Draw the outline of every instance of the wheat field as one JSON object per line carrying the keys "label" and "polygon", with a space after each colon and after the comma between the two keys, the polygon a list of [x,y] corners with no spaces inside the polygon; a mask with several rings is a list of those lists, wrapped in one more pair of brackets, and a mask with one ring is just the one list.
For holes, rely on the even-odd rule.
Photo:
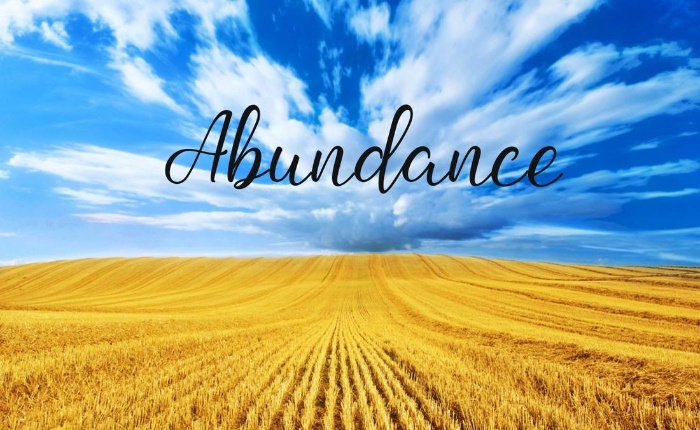
{"label": "wheat field", "polygon": [[528,428],[555,429],[700,428],[700,268],[593,267],[423,255],[344,255],[272,259],[152,258],[61,261],[0,268],[0,427],[5,428],[225,429],[294,428],[317,429],[346,428],[449,429]]}

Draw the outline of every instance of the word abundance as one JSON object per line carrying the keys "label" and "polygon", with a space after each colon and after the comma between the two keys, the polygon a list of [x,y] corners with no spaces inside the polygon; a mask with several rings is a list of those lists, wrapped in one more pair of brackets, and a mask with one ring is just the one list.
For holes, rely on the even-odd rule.
{"label": "word abundance", "polygon": [[[516,147],[510,146],[501,151],[494,161],[491,171],[485,178],[478,180],[476,176],[482,149],[474,145],[462,156],[458,151],[454,151],[449,168],[443,176],[435,178],[435,164],[429,161],[418,175],[411,176],[411,166],[422,153],[430,160],[431,153],[429,147],[419,146],[411,151],[393,178],[387,178],[387,169],[389,161],[399,147],[410,127],[413,117],[413,111],[410,105],[402,105],[394,115],[385,147],[371,146],[364,151],[356,161],[353,173],[343,179],[339,179],[344,153],[343,147],[334,146],[325,157],[321,151],[316,151],[310,172],[300,179],[296,178],[300,157],[294,154],[289,165],[280,177],[278,170],[283,151],[282,147],[276,147],[268,168],[260,171],[263,158],[261,149],[249,145],[260,120],[260,111],[257,105],[250,105],[244,111],[239,122],[230,155],[227,180],[233,184],[235,189],[244,189],[257,179],[267,175],[272,182],[288,181],[292,186],[298,186],[310,179],[318,183],[332,156],[335,156],[332,167],[331,182],[338,187],[346,184],[353,179],[366,183],[376,177],[380,193],[387,193],[401,177],[408,182],[415,182],[424,177],[428,185],[435,186],[447,180],[454,182],[458,180],[469,155],[473,155],[469,175],[469,181],[472,186],[479,186],[491,179],[494,184],[501,187],[508,187],[516,184],[527,177],[531,184],[537,187],[544,187],[552,184],[561,178],[563,172],[548,182],[540,183],[536,177],[549,168],[556,158],[556,149],[551,146],[542,147],[533,157],[528,168],[523,174],[509,182],[504,182],[499,176],[504,161],[509,157],[511,161],[517,158],[519,151]],[[210,180],[214,182],[220,158],[228,153],[224,146],[232,115],[231,111],[223,110],[213,120],[205,136],[199,149],[186,149],[178,150],[169,157],[165,167],[165,174],[170,183],[181,184],[189,178],[201,155],[213,156]],[[184,153],[196,153],[186,176],[179,180],[173,179],[171,169],[176,160]],[[205,151],[204,147],[211,131],[222,117],[223,125],[215,152]],[[369,174],[363,174],[363,168],[367,159],[376,154],[379,158],[379,166]],[[249,136],[241,148],[241,142],[246,125],[253,111],[257,114]],[[408,121],[399,139],[394,142],[399,121],[404,113],[409,113]],[[245,176],[236,179],[243,160],[248,160],[250,167]],[[543,167],[538,166],[548,151],[552,155]]]}

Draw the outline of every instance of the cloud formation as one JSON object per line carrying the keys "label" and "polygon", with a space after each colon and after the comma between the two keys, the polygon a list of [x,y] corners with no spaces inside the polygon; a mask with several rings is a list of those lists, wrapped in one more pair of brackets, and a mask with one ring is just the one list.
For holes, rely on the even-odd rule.
{"label": "cloud formation", "polygon": [[[221,231],[263,234],[286,240],[304,240],[316,248],[356,251],[401,250],[455,243],[474,246],[490,239],[495,247],[506,239],[519,243],[560,243],[582,237],[589,250],[604,233],[600,230],[566,225],[593,223],[620,212],[630,202],[687,197],[699,192],[688,180],[678,180],[678,186],[657,186],[658,181],[698,174],[699,161],[680,157],[619,167],[580,170],[578,166],[600,160],[590,147],[626,134],[646,120],[696,110],[700,104],[700,68],[692,50],[673,40],[628,46],[590,39],[533,65],[530,61],[563,33],[597,10],[600,0],[491,2],[409,0],[393,8],[384,3],[306,1],[309,11],[315,13],[329,31],[339,28],[351,35],[356,46],[343,50],[321,42],[311,48],[319,62],[321,85],[313,86],[309,72],[272,56],[263,47],[245,1],[180,1],[160,0],[140,5],[112,1],[7,3],[0,7],[0,40],[9,47],[26,34],[39,33],[45,42],[65,50],[72,49],[71,26],[64,21],[77,13],[110,30],[107,67],[116,74],[126,94],[141,102],[165,107],[180,117],[187,140],[224,108],[238,115],[250,104],[260,105],[262,116],[255,140],[267,157],[278,145],[284,148],[283,162],[290,163],[292,153],[302,156],[301,170],[308,168],[315,151],[341,144],[352,161],[369,145],[383,145],[396,107],[408,102],[416,114],[397,159],[418,145],[430,145],[434,163],[447,169],[452,152],[478,145],[484,150],[479,176],[484,176],[497,152],[514,144],[522,154],[506,174],[520,172],[537,149],[553,144],[561,153],[553,168],[566,173],[557,185],[540,190],[520,184],[506,189],[468,187],[464,180],[434,188],[425,185],[401,183],[388,195],[380,195],[372,184],[353,184],[337,189],[326,181],[295,187],[260,183],[238,192],[221,175],[211,184],[205,159],[185,184],[174,186],[163,179],[164,159],[108,147],[98,141],[85,145],[57,145],[36,150],[15,150],[9,161],[10,168],[47,174],[59,181],[50,190],[76,203],[76,218],[87,223],[137,225],[181,231]],[[183,24],[195,28],[191,49],[184,55],[185,71],[173,78],[157,67],[158,50],[183,39]],[[355,72],[352,51],[364,48],[375,54],[370,68]],[[656,139],[625,145],[625,152],[651,152],[662,143]],[[349,112],[342,95],[357,92],[356,111]],[[672,260],[672,253],[655,248],[655,255]],[[184,13],[191,24],[175,18]],[[357,85],[346,92],[343,85]]]}

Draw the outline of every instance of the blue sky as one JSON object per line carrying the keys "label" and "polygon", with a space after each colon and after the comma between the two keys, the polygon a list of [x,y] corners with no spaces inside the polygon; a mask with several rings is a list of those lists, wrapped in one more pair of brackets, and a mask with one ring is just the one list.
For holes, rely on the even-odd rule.
{"label": "blue sky", "polygon": [[[151,255],[293,255],[332,252],[406,251],[599,264],[700,264],[700,245],[700,6],[694,1],[466,1],[241,1],[11,0],[0,3],[0,259],[4,263],[80,257]],[[175,150],[198,147],[210,122],[220,110],[230,109],[236,121],[246,106],[257,103],[263,115],[253,143],[268,156],[279,145],[287,157],[299,153],[306,167],[315,152],[340,144],[352,158],[370,145],[384,145],[393,113],[404,103],[412,105],[415,118],[401,149],[404,154],[419,145],[430,146],[435,164],[447,168],[451,153],[477,144],[484,151],[482,169],[487,169],[500,150],[513,144],[522,152],[511,173],[515,175],[541,146],[556,146],[559,156],[550,169],[565,176],[553,186],[538,189],[524,182],[510,188],[470,187],[467,180],[430,188],[424,182],[400,184],[384,195],[373,184],[352,183],[338,189],[325,181],[294,187],[262,181],[238,191],[223,177],[211,184],[205,159],[185,184],[173,185],[164,176],[165,161]]]}

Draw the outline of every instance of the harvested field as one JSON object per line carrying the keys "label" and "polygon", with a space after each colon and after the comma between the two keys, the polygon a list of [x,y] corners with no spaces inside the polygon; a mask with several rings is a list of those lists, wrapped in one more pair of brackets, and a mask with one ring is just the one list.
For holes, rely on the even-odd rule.
{"label": "harvested field", "polygon": [[346,255],[275,259],[151,258],[74,260],[0,268],[0,428],[248,428],[395,428],[436,429],[531,428],[554,429],[700,428],[700,268],[594,267],[423,255]]}

